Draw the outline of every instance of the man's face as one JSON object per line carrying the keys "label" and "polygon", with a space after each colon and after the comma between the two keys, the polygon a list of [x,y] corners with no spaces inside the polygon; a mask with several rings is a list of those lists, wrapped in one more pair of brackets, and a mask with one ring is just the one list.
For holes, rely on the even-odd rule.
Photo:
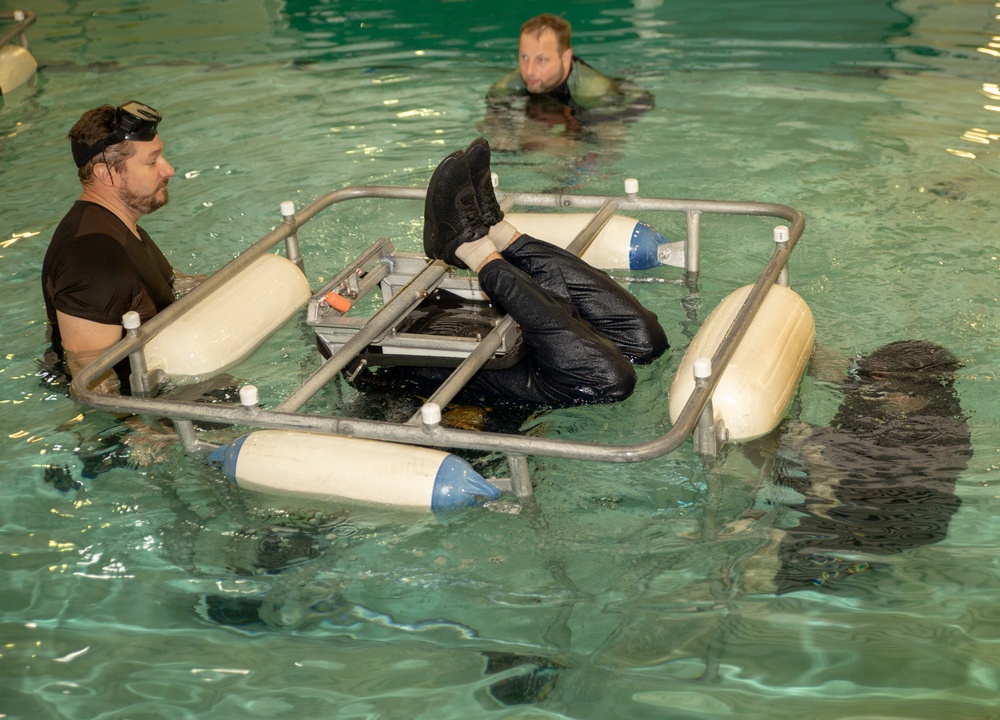
{"label": "man's face", "polygon": [[550,30],[544,30],[537,37],[527,34],[521,34],[519,44],[519,66],[522,79],[529,93],[538,94],[550,92],[561,84],[567,77],[571,68],[572,50],[559,51],[556,34]]}
{"label": "man's face", "polygon": [[133,141],[136,149],[135,153],[126,161],[125,169],[120,175],[122,182],[118,187],[121,200],[130,208],[142,215],[150,213],[166,204],[168,200],[167,184],[170,177],[174,175],[174,168],[168,163],[163,155],[163,143],[158,135],[150,141]]}

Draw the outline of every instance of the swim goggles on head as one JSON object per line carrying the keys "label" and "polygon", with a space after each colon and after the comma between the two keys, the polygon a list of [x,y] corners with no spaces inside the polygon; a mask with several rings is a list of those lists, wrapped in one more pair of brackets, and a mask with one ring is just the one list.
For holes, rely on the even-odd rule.
{"label": "swim goggles on head", "polygon": [[162,116],[152,107],[133,100],[115,109],[114,120],[114,130],[107,136],[90,145],[72,140],[72,154],[77,167],[82,167],[94,157],[109,147],[126,140],[150,141],[157,135],[157,125]]}

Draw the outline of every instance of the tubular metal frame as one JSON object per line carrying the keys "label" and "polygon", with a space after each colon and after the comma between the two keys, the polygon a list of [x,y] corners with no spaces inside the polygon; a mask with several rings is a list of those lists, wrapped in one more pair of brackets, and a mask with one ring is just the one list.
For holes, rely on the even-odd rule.
{"label": "tubular metal frame", "polygon": [[30,50],[27,34],[27,28],[36,21],[37,17],[35,13],[30,11],[6,11],[0,13],[0,20],[11,20],[16,23],[14,27],[3,34],[0,38],[0,46],[12,43],[15,39],[19,39],[22,47],[26,50]]}
{"label": "tubular metal frame", "polygon": [[[403,424],[296,412],[346,366],[339,352],[322,364],[306,381],[272,409],[264,409],[255,402],[239,407],[146,397],[101,394],[92,390],[96,380],[127,356],[136,355],[133,370],[144,368],[141,352],[146,342],[284,239],[287,256],[300,264],[297,230],[326,208],[352,199],[375,198],[423,201],[425,189],[384,186],[355,186],[329,192],[294,214],[290,203],[282,203],[283,222],[201,284],[139,328],[129,330],[124,338],[76,376],[71,385],[72,396],[84,405],[116,413],[128,413],[171,418],[187,451],[205,452],[215,447],[196,438],[192,422],[197,421],[234,425],[243,428],[298,430],[444,448],[502,452],[509,456],[513,489],[520,497],[532,493],[525,457],[542,456],[608,463],[635,463],[656,459],[678,448],[694,433],[696,451],[712,455],[725,440],[725,430],[712,421],[711,399],[714,389],[773,284],[788,284],[787,260],[804,229],[804,217],[796,210],[785,205],[765,203],[645,198],[633,192],[620,197],[534,193],[499,193],[502,205],[539,208],[594,210],[608,217],[616,210],[684,213],[687,225],[683,259],[689,286],[699,271],[701,215],[710,214],[774,217],[790,223],[776,228],[774,249],[745,302],[710,360],[708,375],[696,378],[695,388],[673,426],[666,433],[639,443],[621,445],[444,428],[434,420],[419,422],[420,415]],[[436,260],[414,278],[416,292],[424,292],[447,274],[447,266]],[[473,358],[467,367],[460,366],[452,376],[456,384],[434,400],[443,406],[486,359]],[[589,239],[578,237],[574,250],[581,253]],[[600,230],[593,221],[580,235]],[[364,337],[356,345],[358,352],[366,346]]]}

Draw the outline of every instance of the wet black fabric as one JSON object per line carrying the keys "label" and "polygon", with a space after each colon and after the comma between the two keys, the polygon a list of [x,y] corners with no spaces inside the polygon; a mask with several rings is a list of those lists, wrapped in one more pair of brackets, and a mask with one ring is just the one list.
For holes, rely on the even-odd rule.
{"label": "wet black fabric", "polygon": [[118,325],[126,312],[137,311],[145,323],[174,300],[170,283],[173,273],[171,265],[146,232],[140,228],[138,237],[132,234],[122,221],[109,210],[99,205],[78,200],[56,229],[43,262],[42,285],[49,322],[55,324],[55,310],[94,322]]}
{"label": "wet black fabric", "polygon": [[870,570],[866,558],[893,554],[943,540],[962,500],[955,493],[956,482],[971,458],[971,433],[953,386],[957,360],[942,347],[922,341],[892,342],[858,361],[856,369],[844,386],[845,396],[829,428],[817,428],[797,450],[799,457],[781,467],[776,481],[803,494],[798,523],[786,531],[779,548],[781,567],[775,578],[779,594],[805,588],[840,589],[834,579]]}
{"label": "wet black fabric", "polygon": [[549,294],[570,304],[574,312],[597,333],[611,341],[634,363],[647,364],[660,357],[669,347],[666,335],[654,313],[645,307],[606,273],[594,268],[568,251],[527,235],[523,235],[501,254],[512,264],[525,272]]}
{"label": "wet black fabric", "polygon": [[468,390],[510,400],[562,406],[584,403],[606,403],[619,401],[631,395],[637,378],[631,361],[649,362],[662,354],[669,345],[656,317],[606,274],[590,266],[572,254],[524,234],[502,254],[503,259],[488,263],[478,275],[482,289],[516,321],[530,352],[520,363],[506,370],[483,370],[474,377]]}
{"label": "wet black fabric", "polygon": [[[612,403],[626,398],[633,392],[637,378],[632,363],[650,363],[670,347],[656,316],[604,272],[594,268],[571,253],[524,234],[502,253],[502,259],[489,262],[478,275],[481,288],[517,323],[528,352],[517,364],[505,369],[480,369],[456,399],[465,403],[525,403],[534,405],[565,406],[586,403]],[[378,374],[428,393],[451,372],[434,368],[382,368]]]}

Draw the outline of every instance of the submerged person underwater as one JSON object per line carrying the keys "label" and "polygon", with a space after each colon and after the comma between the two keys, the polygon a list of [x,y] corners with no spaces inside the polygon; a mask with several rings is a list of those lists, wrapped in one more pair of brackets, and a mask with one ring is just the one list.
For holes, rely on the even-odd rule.
{"label": "submerged person underwater", "polygon": [[857,360],[841,387],[844,396],[828,428],[793,421],[782,429],[771,475],[774,485],[793,490],[801,499],[786,506],[799,516],[777,532],[776,552],[762,565],[760,553],[750,565],[771,568],[769,572],[753,572],[744,579],[745,590],[780,594],[800,590],[846,591],[844,579],[876,568],[870,558],[895,554],[944,540],[950,521],[962,503],[954,488],[971,455],[971,434],[954,387],[958,358],[941,346],[922,340],[892,342]]}
{"label": "submerged person underwater", "polygon": [[[648,570],[634,580],[646,588],[646,609],[638,609],[612,630],[588,660],[595,666],[660,667],[676,662],[685,678],[718,679],[728,659],[723,655],[745,627],[753,608],[766,605],[766,596],[815,592],[845,596],[892,594],[893,568],[879,560],[943,541],[951,520],[962,503],[954,491],[971,455],[971,434],[954,387],[958,358],[935,343],[916,339],[889,343],[858,359],[836,386],[842,397],[830,423],[822,427],[791,419],[771,435],[741,446],[728,460],[750,459],[764,484],[745,490],[720,466],[711,472],[723,496],[715,505],[733,519],[717,526],[710,520],[712,497],[706,497],[702,533],[684,551],[689,567],[672,554],[668,565]],[[750,595],[765,604],[740,601]],[[587,686],[572,689],[585,695]],[[813,376],[819,375],[814,357]]]}

